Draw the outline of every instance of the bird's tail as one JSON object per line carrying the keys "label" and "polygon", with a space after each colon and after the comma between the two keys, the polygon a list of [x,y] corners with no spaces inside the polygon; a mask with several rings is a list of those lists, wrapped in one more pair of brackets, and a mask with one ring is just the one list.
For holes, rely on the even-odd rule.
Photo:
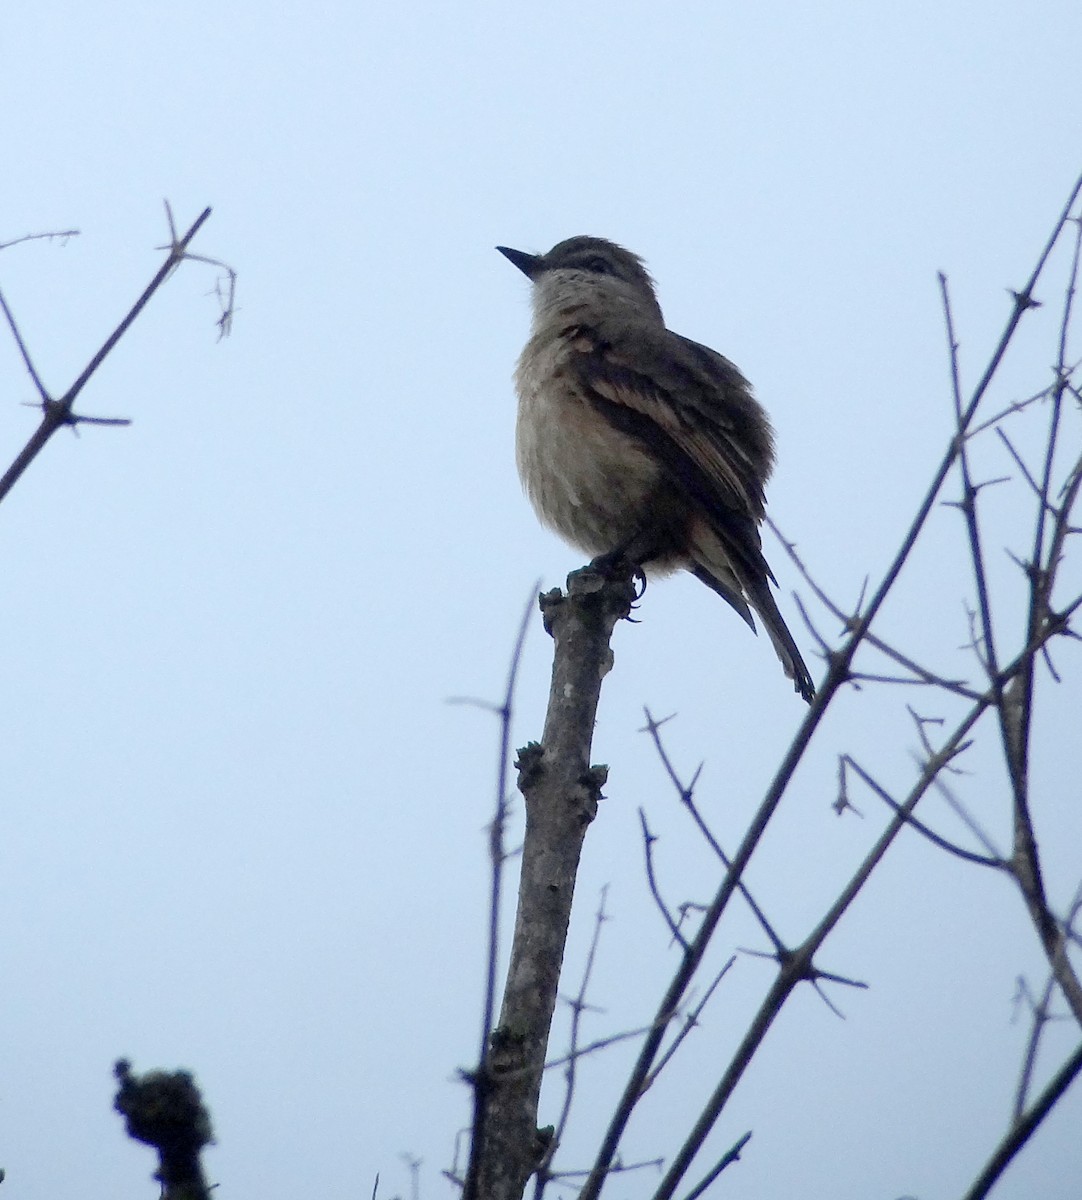
{"label": "bird's tail", "polygon": [[754,630],[755,626],[749,609],[757,613],[766,629],[787,677],[793,681],[795,690],[810,704],[815,697],[815,688],[807,667],[774,599],[769,586],[773,576],[757,545],[740,546],[742,561],[734,561],[737,555],[728,553],[718,536],[711,531],[711,536],[696,538],[696,560],[691,568],[696,577],[725,599]]}
{"label": "bird's tail", "polygon": [[807,703],[811,703],[815,695],[815,688],[810,673],[790,632],[781,615],[767,582],[763,581],[755,596],[751,597],[751,603],[762,620],[787,676],[793,680],[795,689]]}

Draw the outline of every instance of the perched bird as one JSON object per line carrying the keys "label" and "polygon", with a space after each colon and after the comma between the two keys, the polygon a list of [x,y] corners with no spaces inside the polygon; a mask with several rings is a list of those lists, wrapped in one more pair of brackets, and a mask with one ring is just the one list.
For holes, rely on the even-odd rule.
{"label": "perched bird", "polygon": [[774,462],[773,437],[768,417],[738,369],[723,356],[666,328],[651,278],[639,256],[605,239],[577,235],[538,255],[504,247],[497,248],[532,281],[533,320],[531,336],[517,364],[517,465],[525,489],[541,520],[587,554],[625,560],[655,576],[685,568],[725,599],[754,631],[753,611],[759,615],[796,690],[809,703],[815,694],[810,674],[769,590],[774,577],[762,553],[759,526],[764,514],[764,488]]}

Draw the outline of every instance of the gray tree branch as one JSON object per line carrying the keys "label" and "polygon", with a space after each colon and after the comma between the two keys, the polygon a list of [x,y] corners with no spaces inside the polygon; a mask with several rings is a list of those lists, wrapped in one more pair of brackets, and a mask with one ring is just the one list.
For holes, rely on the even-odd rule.
{"label": "gray tree branch", "polygon": [[540,597],[544,622],[556,645],[543,739],[520,750],[517,765],[527,813],[517,915],[500,1020],[492,1035],[486,1065],[473,1081],[480,1099],[464,1193],[466,1200],[519,1200],[530,1176],[546,1154],[553,1132],[537,1129],[537,1108],[581,850],[586,831],[594,817],[607,771],[590,763],[592,737],[602,681],[612,666],[611,636],[616,623],[628,615],[636,593],[630,576],[614,578],[588,566],[569,576],[566,594],[556,589]]}

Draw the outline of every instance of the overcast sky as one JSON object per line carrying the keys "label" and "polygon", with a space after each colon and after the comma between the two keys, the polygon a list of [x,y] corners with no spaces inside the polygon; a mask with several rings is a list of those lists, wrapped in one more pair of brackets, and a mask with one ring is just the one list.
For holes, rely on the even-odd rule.
{"label": "overcast sky", "polygon": [[[476,1057],[486,886],[484,830],[492,805],[497,730],[491,717],[448,697],[499,698],[517,623],[537,580],[556,586],[581,559],[536,523],[514,474],[512,366],[528,330],[528,283],[492,247],[540,250],[579,232],[617,239],[647,258],[670,325],[737,361],[774,419],[780,454],[769,509],[824,584],[846,604],[887,564],[950,434],[949,377],[935,271],[949,272],[967,381],[975,379],[1080,167],[1082,8],[1075,2],[577,4],[65,4],[9,5],[0,33],[1,239],[77,227],[80,237],[0,253],[0,281],[47,386],[62,393],[160,264],[166,196],[183,225],[214,206],[193,250],[229,262],[240,276],[234,333],[216,341],[213,267],[185,264],[84,391],[81,412],[133,417],[132,427],[60,434],[4,503],[1,522],[0,1155],[6,1200],[153,1195],[151,1153],[126,1140],[111,1108],[113,1059],[196,1071],[219,1133],[206,1163],[223,1196],[350,1198],[409,1190],[403,1151],[421,1159],[422,1200],[452,1194],[442,1175],[468,1107],[455,1073]],[[1006,880],[985,877],[913,838],[903,839],[826,949],[822,966],[873,985],[835,995],[841,1022],[809,991],[786,1009],[716,1133],[717,1154],[749,1128],[756,1136],[716,1195],[947,1200],[964,1190],[1006,1127],[1027,1028],[1010,1017],[1017,976],[1043,981],[1031,930]],[[699,801],[732,846],[804,712],[768,646],[693,579],[651,584],[635,625],[618,629],[593,755],[612,767],[606,800],[588,839],[567,969],[577,975],[601,885],[610,884],[591,1037],[649,1020],[673,954],[644,882],[636,808],[648,808],[666,885],[676,899],[707,897],[715,875],[642,734],[642,706],[669,715],[670,750],[688,775],[705,759]],[[884,820],[868,799],[863,821],[833,814],[835,754],[851,749],[898,787],[911,776],[915,736],[899,692],[843,695],[750,875],[760,901],[790,940],[803,938]],[[1064,908],[1079,878],[1079,651],[1059,649],[1064,685],[1041,692],[1038,775],[1053,895]],[[903,600],[884,614],[899,641],[970,671],[957,514],[942,509]],[[654,1158],[707,1090],[771,968],[743,956],[654,1116],[631,1128],[625,1156]],[[1075,1089],[995,1194],[1061,1200],[1082,1189],[1082,1098]],[[0,333],[0,453],[10,460],[34,428],[33,392],[9,337]],[[594,1060],[564,1168],[585,1166],[625,1058]],[[1054,341],[1054,280],[1033,338],[1007,367],[1002,402],[1046,386]],[[535,620],[526,645],[515,744],[540,736],[550,644]],[[1009,825],[993,747],[958,789],[1005,846]],[[768,538],[785,613],[819,676],[823,672],[791,599],[796,572]],[[718,954],[762,939],[739,917]],[[1047,1069],[1075,1043],[1066,1028],[1050,1035]],[[622,1178],[618,1195],[646,1195],[657,1175]]]}

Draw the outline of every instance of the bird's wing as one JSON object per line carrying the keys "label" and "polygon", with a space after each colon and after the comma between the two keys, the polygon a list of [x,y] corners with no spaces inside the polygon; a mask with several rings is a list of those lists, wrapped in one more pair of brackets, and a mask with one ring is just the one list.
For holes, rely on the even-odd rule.
{"label": "bird's wing", "polygon": [[707,553],[692,566],[693,573],[730,603],[752,625],[746,599],[762,618],[777,652],[797,691],[810,702],[815,693],[809,672],[773,598],[768,581],[776,582],[762,553],[758,526],[764,511],[764,487],[773,464],[773,441],[769,422],[737,367],[714,351],[653,324],[630,324],[624,319],[614,324],[580,325],[566,332],[573,351],[568,364],[579,390],[601,416],[642,443],[696,503],[710,531],[703,547]]}
{"label": "bird's wing", "polygon": [[608,422],[642,442],[698,504],[738,565],[753,579],[772,576],[761,552],[758,525],[764,510],[764,486],[774,459],[769,422],[737,368],[716,352],[653,324],[630,324],[625,319],[612,324],[580,325],[569,331],[568,342],[574,349],[569,365],[581,393]]}

